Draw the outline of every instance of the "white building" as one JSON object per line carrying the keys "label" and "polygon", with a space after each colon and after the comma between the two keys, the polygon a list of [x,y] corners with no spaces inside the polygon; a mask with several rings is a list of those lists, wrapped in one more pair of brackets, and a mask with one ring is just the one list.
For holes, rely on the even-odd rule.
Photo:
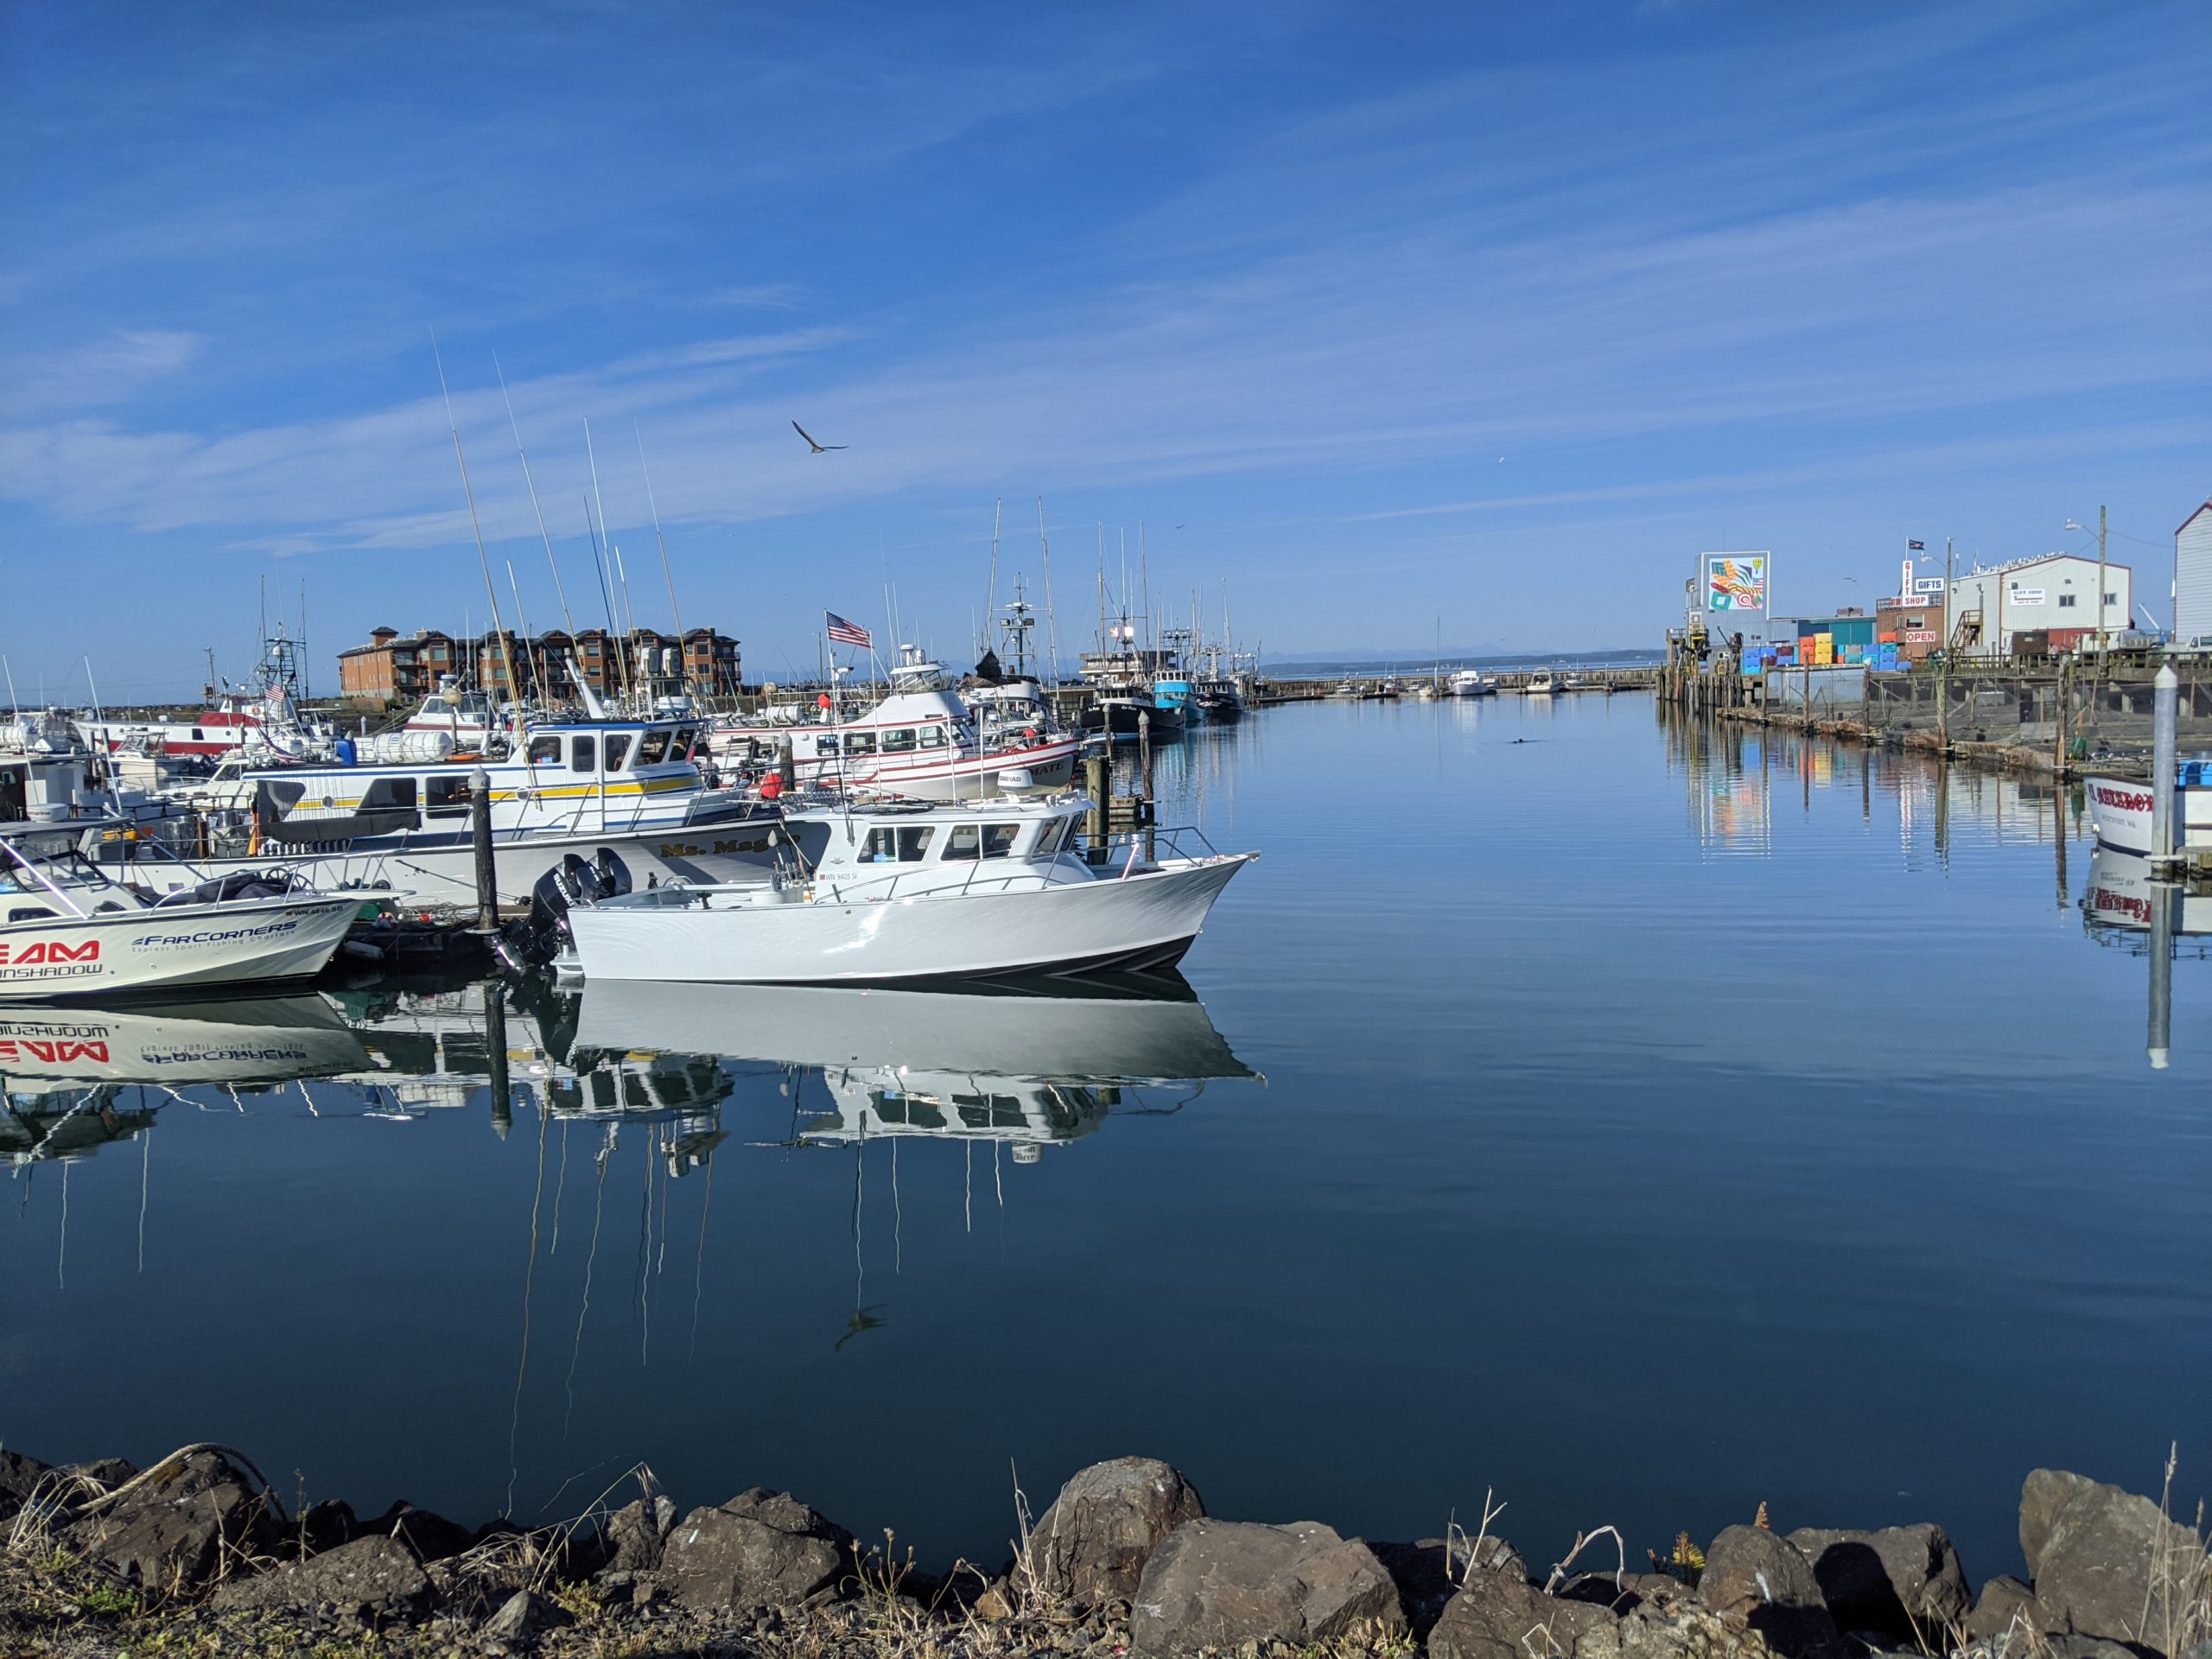
{"label": "white building", "polygon": [[2175,573],[2173,599],[2173,639],[2177,647],[2196,649],[2212,648],[2212,499],[2209,499],[2179,526],[2175,535]]}
{"label": "white building", "polygon": [[1966,656],[2003,657],[2015,654],[2022,633],[2047,632],[2050,650],[2091,647],[2100,625],[2110,640],[2130,628],[2133,605],[2130,568],[2115,563],[2104,566],[2103,621],[2098,622],[2098,560],[2073,554],[2054,553],[2020,560],[1956,576],[1949,584],[1948,616],[1952,644]]}

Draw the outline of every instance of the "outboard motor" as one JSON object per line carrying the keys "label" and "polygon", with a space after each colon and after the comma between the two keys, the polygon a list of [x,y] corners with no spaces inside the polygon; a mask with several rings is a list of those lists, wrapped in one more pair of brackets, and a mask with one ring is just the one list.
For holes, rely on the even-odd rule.
{"label": "outboard motor", "polygon": [[591,903],[607,895],[597,869],[578,854],[569,853],[564,856],[561,868],[561,883],[571,903]]}
{"label": "outboard motor", "polygon": [[500,956],[517,970],[549,965],[569,944],[569,936],[566,919],[570,900],[563,877],[570,874],[564,868],[552,868],[542,874],[532,887],[529,911],[524,918],[509,925],[502,936]]}
{"label": "outboard motor", "polygon": [[610,848],[603,846],[596,849],[592,865],[598,877],[605,896],[617,896],[632,892],[633,882],[625,863]]}

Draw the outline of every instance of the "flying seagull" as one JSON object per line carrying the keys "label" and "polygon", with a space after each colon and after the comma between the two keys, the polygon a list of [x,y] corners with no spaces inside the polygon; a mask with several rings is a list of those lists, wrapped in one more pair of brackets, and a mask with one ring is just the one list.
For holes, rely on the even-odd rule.
{"label": "flying seagull", "polygon": [[817,454],[830,451],[847,449],[849,445],[823,445],[817,442],[794,420],[791,423],[798,433],[810,445],[811,452]]}

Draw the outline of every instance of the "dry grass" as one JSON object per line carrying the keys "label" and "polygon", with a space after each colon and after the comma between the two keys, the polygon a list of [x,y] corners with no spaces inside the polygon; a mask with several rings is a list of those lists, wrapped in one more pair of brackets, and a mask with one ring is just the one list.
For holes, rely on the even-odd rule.
{"label": "dry grass", "polygon": [[2199,1499],[2193,1526],[2184,1527],[2171,1521],[2172,1484],[2177,1467],[2177,1442],[2171,1446],[2164,1466],[2159,1510],[2167,1523],[2149,1567],[2143,1612],[2138,1626],[2139,1639],[2176,1656],[2212,1639],[2212,1548],[2207,1545],[2205,1504]]}

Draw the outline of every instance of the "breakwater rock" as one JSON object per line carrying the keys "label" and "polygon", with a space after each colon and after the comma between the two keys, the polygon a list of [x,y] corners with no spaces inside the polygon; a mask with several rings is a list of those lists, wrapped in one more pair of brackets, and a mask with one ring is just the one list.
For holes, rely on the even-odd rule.
{"label": "breakwater rock", "polygon": [[473,1529],[402,1503],[370,1520],[330,1501],[290,1514],[249,1458],[226,1446],[184,1447],[141,1471],[117,1459],[56,1467],[0,1450],[0,1651],[64,1658],[121,1652],[369,1655],[731,1656],[1091,1654],[1162,1659],[1201,1653],[1431,1655],[1436,1659],[1844,1659],[1947,1655],[1963,1659],[2212,1659],[2212,1563],[2202,1536],[2148,1497],[2063,1471],[2035,1470],[2024,1482],[2018,1527],[2027,1578],[1991,1578],[1976,1594],[1943,1529],[1924,1522],[1869,1530],[1770,1528],[1764,1511],[1698,1547],[1686,1535],[1632,1571],[1625,1542],[1608,1528],[1542,1573],[1495,1535],[1370,1542],[1312,1520],[1267,1522],[1214,1517],[1183,1473],[1155,1459],[1125,1458],[1078,1471],[995,1569],[961,1561],[938,1574],[860,1539],[789,1494],[757,1489],[683,1512],[645,1470],[568,1523],[528,1529],[501,1520]]}

